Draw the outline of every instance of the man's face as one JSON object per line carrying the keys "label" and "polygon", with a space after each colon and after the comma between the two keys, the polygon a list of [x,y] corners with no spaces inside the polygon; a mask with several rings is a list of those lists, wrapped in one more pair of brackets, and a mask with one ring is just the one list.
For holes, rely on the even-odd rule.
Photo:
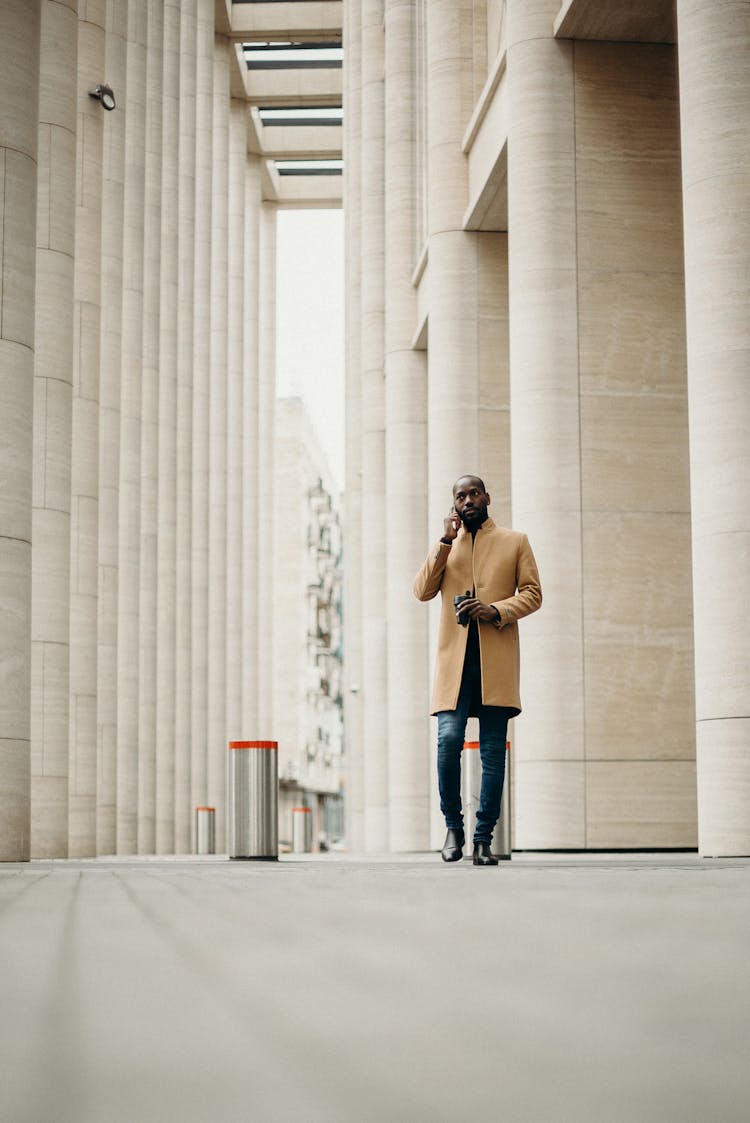
{"label": "man's face", "polygon": [[482,481],[477,478],[469,476],[458,480],[454,486],[453,493],[455,511],[462,520],[466,528],[470,530],[481,525],[487,518],[487,509],[490,502],[490,495],[483,490]]}

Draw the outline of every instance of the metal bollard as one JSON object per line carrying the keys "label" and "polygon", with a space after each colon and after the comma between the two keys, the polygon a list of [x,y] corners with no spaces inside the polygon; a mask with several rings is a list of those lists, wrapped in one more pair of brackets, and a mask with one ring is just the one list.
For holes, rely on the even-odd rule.
{"label": "metal bollard", "polygon": [[195,807],[195,826],[196,854],[201,855],[215,854],[215,807]]}
{"label": "metal bollard", "polygon": [[306,853],[311,851],[312,845],[312,818],[311,807],[292,807],[293,823],[293,853]]}
{"label": "metal bollard", "polygon": [[229,858],[236,859],[278,860],[278,743],[274,741],[231,741],[229,745],[229,803],[228,812]]}
{"label": "metal bollard", "polygon": [[462,804],[464,819],[464,830],[466,839],[472,843],[476,821],[476,813],[478,808],[481,788],[481,762],[478,741],[465,741],[462,763]]}

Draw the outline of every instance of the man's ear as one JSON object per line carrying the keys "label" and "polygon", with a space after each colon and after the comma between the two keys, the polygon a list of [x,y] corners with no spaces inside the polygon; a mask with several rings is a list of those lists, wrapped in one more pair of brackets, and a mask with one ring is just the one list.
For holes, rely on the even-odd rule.
{"label": "man's ear", "polygon": [[487,497],[487,506],[489,506],[491,502],[491,498],[489,494],[490,493],[486,493]]}

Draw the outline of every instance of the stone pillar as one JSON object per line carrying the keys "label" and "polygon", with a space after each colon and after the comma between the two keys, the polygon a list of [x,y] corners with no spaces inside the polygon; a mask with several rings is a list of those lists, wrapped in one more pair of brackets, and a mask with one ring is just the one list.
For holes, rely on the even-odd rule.
{"label": "stone pillar", "polygon": [[516,794],[515,846],[584,847],[585,839],[581,480],[580,459],[574,105],[573,44],[551,39],[552,22],[559,6],[555,0],[509,0],[507,11],[507,76],[509,99],[508,199],[510,300],[512,503],[514,525],[528,533],[540,566],[545,596],[544,610],[522,624],[522,667],[525,711],[517,733],[514,758]]}
{"label": "stone pillar", "polygon": [[245,154],[244,276],[243,287],[244,306],[242,418],[242,723],[243,737],[253,738],[258,736],[258,671],[260,647],[258,629],[258,568],[261,545],[257,529],[258,525],[259,419],[259,231],[261,195],[260,161],[257,156]]}
{"label": "stone pillar", "polygon": [[156,846],[156,740],[157,616],[158,466],[159,352],[161,273],[161,191],[162,141],[161,115],[163,31],[163,5],[161,0],[149,0],[146,88],[146,146],[143,237],[144,249],[142,387],[141,422],[141,517],[139,674],[138,853],[154,853]]}
{"label": "stone pillar", "polygon": [[175,705],[174,731],[175,745],[175,786],[174,847],[177,854],[190,853],[194,814],[191,799],[191,673],[192,643],[191,588],[193,416],[194,302],[194,275],[196,208],[196,18],[197,0],[183,0],[180,9],[178,243],[178,280],[176,496]]}
{"label": "stone pillar", "polygon": [[478,282],[478,353],[480,413],[479,418],[479,462],[492,499],[490,514],[497,525],[512,526],[511,503],[509,385],[508,254],[508,235],[504,232],[481,232],[476,238]]}
{"label": "stone pillar", "polygon": [[123,224],[125,141],[127,106],[126,65],[128,0],[108,0],[104,71],[118,101],[118,110],[106,114],[103,152],[100,406],[99,413],[99,478],[97,707],[96,854],[114,854],[116,847],[117,709],[118,542],[120,449],[120,391],[123,293]]}
{"label": "stone pillar", "polygon": [[40,3],[12,0],[0,6],[0,102],[4,109],[0,121],[0,227],[4,246],[0,262],[0,357],[4,378],[0,469],[3,485],[0,491],[0,641],[0,861],[24,861],[30,857],[30,746],[32,459],[34,377],[34,316],[39,78]]}
{"label": "stone pillar", "polygon": [[[460,474],[484,472],[479,460],[479,335],[478,328],[479,282],[476,234],[462,229],[468,194],[467,160],[460,148],[473,105],[473,0],[440,0],[425,6],[426,26],[427,169],[427,227],[429,239],[428,441],[428,541],[438,538],[451,503],[451,487]],[[443,839],[444,825],[438,811],[436,772],[432,767],[431,817],[433,846]],[[437,615],[430,613],[430,665],[434,666],[437,638]]]}
{"label": "stone pillar", "polygon": [[679,46],[691,479],[696,692],[699,849],[706,856],[750,854],[750,641],[745,610],[750,594],[750,394],[747,387],[750,356],[750,170],[746,159],[750,144],[750,4],[736,0],[715,4],[679,0],[677,7]]}
{"label": "stone pillar", "polygon": [[212,127],[213,155],[211,269],[211,308],[209,416],[208,609],[208,801],[216,810],[216,829],[217,847],[225,847],[226,758],[226,598],[227,402],[228,208],[229,120],[229,41],[224,37],[216,35],[214,50],[213,122]]}
{"label": "stone pillar", "polygon": [[245,172],[247,145],[246,103],[232,98],[230,114],[229,177],[229,228],[231,232],[228,260],[229,279],[228,288],[227,465],[227,617],[226,658],[227,740],[250,736],[242,731],[242,583],[243,445],[244,278],[245,260]]}
{"label": "stone pillar", "polygon": [[64,858],[68,851],[68,778],[71,416],[73,346],[76,113],[77,87],[75,77],[78,34],[77,0],[65,4],[44,0],[41,7],[39,134],[39,186],[37,198],[36,323],[34,395],[34,476],[32,552],[31,855],[36,858]]}
{"label": "stone pillar", "polygon": [[193,378],[192,494],[191,517],[192,526],[191,623],[192,656],[191,667],[191,807],[208,805],[207,756],[208,622],[208,557],[209,385],[212,200],[213,34],[214,5],[211,0],[198,0],[196,31],[196,145]]}
{"label": "stone pillar", "polygon": [[100,327],[101,315],[101,237],[103,170],[103,130],[106,113],[99,101],[88,96],[93,75],[103,75],[105,62],[105,11],[103,5],[79,13],[78,38],[78,145],[75,244],[75,309],[72,425],[71,516],[70,685],[69,755],[69,856],[90,856],[96,853],[98,576],[99,428]]}
{"label": "stone pillar", "polygon": [[344,11],[345,52],[347,63],[344,72],[346,86],[344,128],[344,214],[346,229],[345,294],[346,346],[346,474],[344,532],[344,712],[346,779],[345,813],[347,842],[350,850],[364,850],[364,786],[362,668],[362,476],[361,293],[361,21],[361,0],[346,0]]}
{"label": "stone pillar", "polygon": [[385,290],[384,263],[384,57],[383,2],[372,2],[362,6],[362,74],[361,95],[363,163],[361,169],[361,247],[362,495],[362,687],[365,808],[365,849],[372,851],[387,849],[389,836],[388,818],[387,663],[385,613],[386,587],[384,312]]}
{"label": "stone pillar", "polygon": [[[261,511],[273,511],[274,503],[275,390],[276,246],[276,209],[273,203],[261,202],[259,227],[258,396],[258,453],[259,461],[256,504],[256,520]],[[258,738],[274,740],[273,719],[273,621],[271,607],[274,567],[272,514],[260,537],[259,545],[257,602],[258,606],[258,643],[259,651],[257,667],[258,699]]]}
{"label": "stone pillar", "polygon": [[428,849],[430,839],[429,822],[430,759],[429,720],[428,615],[413,596],[409,574],[417,572],[428,546],[428,533],[425,497],[427,490],[427,393],[425,352],[413,350],[411,344],[417,318],[416,293],[411,281],[417,254],[413,195],[415,175],[415,80],[414,63],[415,0],[385,0],[385,402],[386,512],[401,512],[387,521],[387,586],[386,590],[388,693],[387,716],[390,846],[395,851]]}
{"label": "stone pillar", "polygon": [[175,780],[175,672],[176,638],[175,598],[176,594],[176,514],[178,290],[178,226],[180,91],[180,12],[177,0],[164,0],[161,101],[161,194],[158,401],[157,548],[156,767],[156,827],[155,848],[157,853],[172,853],[174,849]]}
{"label": "stone pillar", "polygon": [[118,561],[116,846],[117,854],[137,853],[138,767],[140,520],[141,486],[141,405],[144,267],[144,215],[146,100],[147,0],[128,0],[127,99],[125,127],[125,176],[123,210],[123,247],[120,430]]}
{"label": "stone pillar", "polygon": [[450,505],[452,484],[461,473],[482,471],[479,459],[478,290],[476,235],[462,229],[468,189],[467,161],[460,148],[473,103],[473,0],[439,0],[427,6],[427,38],[429,298],[429,367],[428,436],[429,536],[438,538]]}

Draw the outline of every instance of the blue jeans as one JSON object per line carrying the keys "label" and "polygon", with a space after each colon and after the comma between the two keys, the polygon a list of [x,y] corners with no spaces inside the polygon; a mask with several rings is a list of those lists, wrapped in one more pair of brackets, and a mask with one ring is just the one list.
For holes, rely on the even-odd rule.
{"label": "blue jeans", "polygon": [[479,716],[479,738],[482,773],[479,804],[473,841],[490,843],[495,825],[499,817],[504,779],[507,730],[508,719],[517,711],[508,708],[481,705],[481,684],[476,705],[478,669],[476,674],[464,673],[456,710],[438,712],[438,774],[441,808],[448,829],[463,830],[463,819],[461,793],[461,757],[464,741],[466,724],[472,710]]}

